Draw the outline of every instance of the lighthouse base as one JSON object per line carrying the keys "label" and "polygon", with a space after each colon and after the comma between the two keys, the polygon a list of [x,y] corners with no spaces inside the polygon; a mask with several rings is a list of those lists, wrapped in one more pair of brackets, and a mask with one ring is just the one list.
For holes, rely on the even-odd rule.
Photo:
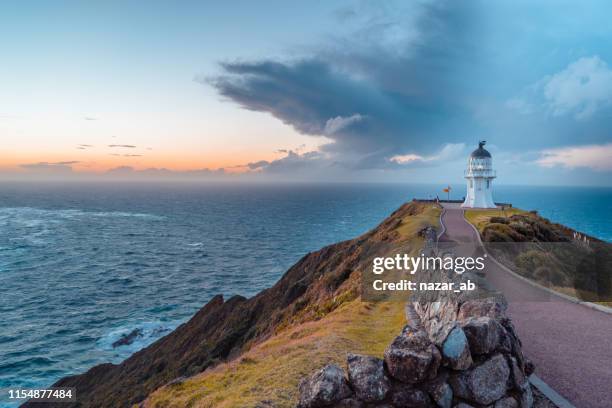
{"label": "lighthouse base", "polygon": [[492,184],[490,179],[474,178],[468,180],[468,185],[466,197],[464,203],[460,206],[463,208],[481,208],[485,209],[492,208],[497,208],[492,197]]}
{"label": "lighthouse base", "polygon": [[465,208],[482,209],[494,209],[498,207],[494,204],[492,205],[475,205],[464,202],[464,203],[461,204],[461,208]]}

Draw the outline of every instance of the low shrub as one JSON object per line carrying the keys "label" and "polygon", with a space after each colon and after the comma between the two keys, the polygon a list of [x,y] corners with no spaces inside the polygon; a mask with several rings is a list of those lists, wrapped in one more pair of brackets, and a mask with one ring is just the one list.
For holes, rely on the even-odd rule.
{"label": "low shrub", "polygon": [[568,278],[564,273],[559,270],[555,268],[551,268],[547,266],[542,266],[535,269],[533,275],[535,279],[546,286],[566,287],[568,284]]}
{"label": "low shrub", "polygon": [[523,242],[527,240],[524,236],[517,232],[512,228],[508,225],[501,223],[489,223],[483,230],[482,235],[485,241],[490,242]]}
{"label": "low shrub", "polygon": [[533,238],[534,234],[534,230],[532,229],[531,225],[524,222],[509,222],[509,227],[513,229],[518,233],[526,237]]}
{"label": "low shrub", "polygon": [[515,260],[515,265],[524,272],[525,275],[535,277],[535,271],[543,267],[548,267],[548,262],[545,254],[539,251],[535,250],[529,250],[518,255]]}

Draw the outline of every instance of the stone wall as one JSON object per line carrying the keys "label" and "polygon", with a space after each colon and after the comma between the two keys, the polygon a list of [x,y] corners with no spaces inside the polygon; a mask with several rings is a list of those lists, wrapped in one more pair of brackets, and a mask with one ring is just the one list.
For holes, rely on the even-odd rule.
{"label": "stone wall", "polygon": [[533,406],[533,395],[527,378],[533,371],[533,365],[525,359],[521,350],[521,343],[509,318],[506,314],[506,304],[500,297],[476,300],[415,303],[407,304],[407,314],[409,323],[387,348],[382,359],[370,356],[348,354],[346,372],[338,365],[329,365],[302,380],[299,386],[299,408],[328,407],[441,407],[446,408],[493,407],[497,408],[514,407],[529,408]]}

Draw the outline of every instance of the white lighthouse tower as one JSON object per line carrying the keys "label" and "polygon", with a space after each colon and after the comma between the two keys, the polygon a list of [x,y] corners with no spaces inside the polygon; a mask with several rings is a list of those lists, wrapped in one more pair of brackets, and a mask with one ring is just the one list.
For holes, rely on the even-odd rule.
{"label": "white lighthouse tower", "polygon": [[496,176],[495,172],[492,167],[492,158],[490,153],[483,147],[487,141],[480,141],[478,148],[471,153],[468,161],[468,165],[464,174],[467,181],[467,192],[465,200],[461,207],[468,208],[496,208],[492,196],[492,181]]}

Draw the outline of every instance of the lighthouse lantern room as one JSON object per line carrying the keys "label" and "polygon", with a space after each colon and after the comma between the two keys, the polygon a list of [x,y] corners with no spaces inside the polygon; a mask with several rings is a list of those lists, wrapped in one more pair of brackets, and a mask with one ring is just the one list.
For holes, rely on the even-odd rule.
{"label": "lighthouse lantern room", "polygon": [[483,147],[487,141],[480,141],[478,148],[471,153],[468,159],[468,165],[464,174],[467,181],[467,192],[464,203],[462,205],[463,208],[495,208],[496,206],[492,197],[492,181],[496,176],[495,172],[492,167],[492,158],[490,153]]}

